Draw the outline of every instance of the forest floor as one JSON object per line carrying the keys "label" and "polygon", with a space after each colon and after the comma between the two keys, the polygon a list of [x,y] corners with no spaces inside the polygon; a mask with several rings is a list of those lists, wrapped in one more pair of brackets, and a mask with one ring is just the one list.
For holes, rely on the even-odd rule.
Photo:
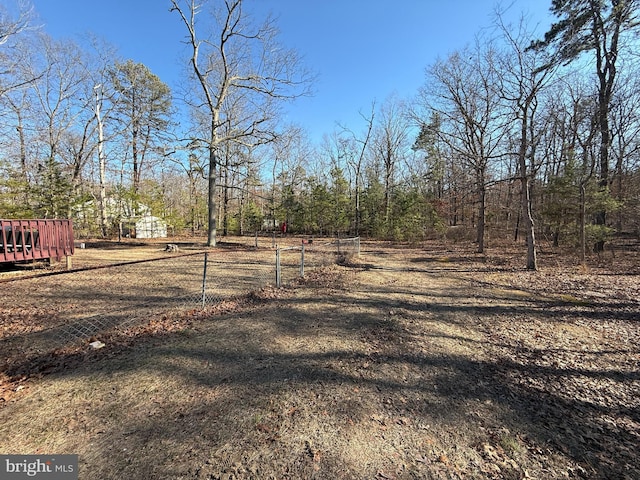
{"label": "forest floor", "polygon": [[[574,258],[549,249],[541,251],[539,272],[524,271],[523,248],[494,248],[479,256],[470,244],[430,243],[419,246],[401,246],[363,242],[361,255],[347,264],[308,271],[304,280],[282,289],[268,288],[209,309],[163,315],[142,326],[99,336],[106,346],[95,351],[87,345],[69,346],[27,361],[0,363],[0,454],[79,454],[80,478],[179,479],[484,479],[640,479],[640,256],[637,245],[627,245],[578,267]],[[98,248],[77,252],[76,266],[83,262],[82,255],[100,255]],[[0,320],[8,333],[10,319],[1,312],[9,307],[0,301]],[[20,289],[20,280],[2,284],[1,289]],[[113,247],[102,254],[117,256]],[[45,286],[48,276],[37,280]]]}

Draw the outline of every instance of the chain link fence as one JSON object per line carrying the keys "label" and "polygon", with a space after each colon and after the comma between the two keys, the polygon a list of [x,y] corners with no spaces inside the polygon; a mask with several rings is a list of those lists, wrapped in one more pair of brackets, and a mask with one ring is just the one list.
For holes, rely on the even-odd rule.
{"label": "chain link fence", "polygon": [[324,265],[333,264],[347,256],[359,254],[359,238],[321,243],[306,241],[298,246],[262,250],[218,251],[193,253],[152,260],[131,262],[31,279],[20,280],[4,285],[3,303],[12,301],[6,289],[32,290],[33,294],[20,297],[15,294],[15,302],[22,301],[23,310],[36,312],[30,316],[31,328],[24,328],[17,334],[11,334],[11,318],[0,318],[5,325],[3,338],[0,342],[0,354],[16,353],[22,351],[47,351],[88,339],[112,328],[125,328],[144,323],[154,316],[172,311],[202,308],[258,290],[269,285],[283,286],[304,275],[305,270]]}
{"label": "chain link fence", "polygon": [[297,278],[304,277],[304,270],[346,262],[349,257],[360,255],[360,237],[353,238],[339,239],[329,242],[315,242],[311,240],[304,240],[301,245],[278,248],[276,255],[276,286],[285,285]]}

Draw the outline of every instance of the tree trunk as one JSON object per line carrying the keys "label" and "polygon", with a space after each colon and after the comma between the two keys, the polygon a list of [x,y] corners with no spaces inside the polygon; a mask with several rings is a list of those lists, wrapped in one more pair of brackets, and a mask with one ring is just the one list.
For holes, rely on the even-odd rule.
{"label": "tree trunk", "polygon": [[102,119],[100,114],[100,110],[102,105],[102,92],[96,89],[96,108],[95,112],[98,126],[98,146],[97,146],[99,166],[99,204],[100,214],[101,232],[103,237],[107,237],[107,224],[106,201],[106,164],[103,151],[103,144],[104,140]]}
{"label": "tree trunk", "polygon": [[478,246],[477,253],[484,253],[485,249],[485,228],[486,206],[486,189],[483,181],[481,181],[479,185],[480,193],[479,191],[479,196],[477,232],[477,240]]}
{"label": "tree trunk", "polygon": [[228,220],[229,210],[229,165],[228,152],[227,156],[222,174],[223,185],[222,186],[223,191],[222,194],[222,209],[223,235],[225,238],[228,234],[228,226],[229,218]]}
{"label": "tree trunk", "polygon": [[140,170],[138,150],[138,132],[136,127],[134,125],[132,136],[132,151],[133,173],[133,189],[135,195],[139,192],[140,180]]}
{"label": "tree trunk", "polygon": [[385,160],[385,166],[384,189],[384,221],[387,235],[390,233],[391,200],[391,192],[392,160],[390,154]]}
{"label": "tree trunk", "polygon": [[[618,159],[616,163],[615,174],[615,182],[617,187],[614,198],[621,204],[624,200],[623,166],[623,161],[626,155],[625,149],[622,149],[619,155]],[[616,230],[620,233],[623,229],[623,219],[622,212],[621,208],[618,212],[616,222]]]}
{"label": "tree trunk", "polygon": [[526,234],[527,248],[527,270],[537,270],[537,261],[535,245],[535,227],[532,213],[531,204],[530,183],[526,174],[523,174],[521,178],[522,186],[522,207],[524,226]]}
{"label": "tree trunk", "polygon": [[217,214],[217,204],[216,199],[217,191],[217,166],[216,145],[212,143],[209,147],[209,161],[208,184],[208,231],[207,246],[212,247],[216,246]]}
{"label": "tree trunk", "polygon": [[240,196],[239,215],[239,234],[241,237],[244,236],[245,231],[244,227],[245,215],[245,195],[244,188],[241,192]]}
{"label": "tree trunk", "polygon": [[580,202],[579,223],[579,227],[580,231],[579,235],[580,239],[580,259],[582,264],[584,264],[586,260],[586,231],[585,227],[586,215],[586,202],[585,183],[581,181],[580,186]]}
{"label": "tree trunk", "polygon": [[20,179],[24,182],[24,186],[23,190],[24,192],[23,201],[25,206],[29,204],[29,188],[27,188],[29,183],[28,179],[27,168],[27,162],[26,141],[23,126],[22,119],[22,115],[17,111],[18,121],[18,126],[16,127],[19,135],[20,151]]}
{"label": "tree trunk", "polygon": [[[197,218],[197,195],[195,174],[193,170],[193,166],[191,164],[188,174],[190,189],[190,203],[191,231],[194,236],[196,232]],[[192,161],[190,158],[190,164]]]}
{"label": "tree trunk", "polygon": [[[608,187],[609,179],[609,162],[610,140],[610,134],[608,114],[609,110],[610,99],[608,95],[601,94],[599,101],[599,122],[601,141],[599,152],[600,154],[600,176],[599,187],[601,191],[605,191]],[[606,226],[606,212],[604,211],[597,212],[595,220],[596,225],[602,226]],[[595,252],[600,252],[604,251],[604,240],[598,240],[594,247]]]}
{"label": "tree trunk", "polygon": [[451,214],[450,222],[450,226],[458,226],[458,210],[457,193],[455,189],[454,189],[450,204],[450,216]]}
{"label": "tree trunk", "polygon": [[360,236],[361,217],[360,194],[360,184],[359,179],[360,173],[359,168],[356,170],[355,189],[355,232],[355,236]]}
{"label": "tree trunk", "polygon": [[[521,130],[520,143],[518,155],[518,167],[520,171],[521,187],[521,204],[523,225],[526,237],[527,249],[527,255],[526,268],[533,271],[537,270],[537,263],[535,237],[535,227],[532,212],[531,185],[528,174],[527,161],[527,153],[529,145],[529,137],[528,132],[530,117],[533,126],[533,114],[536,110],[532,107],[533,97],[528,97],[521,107]],[[532,131],[531,138],[535,137]],[[533,158],[533,150],[531,154]]]}

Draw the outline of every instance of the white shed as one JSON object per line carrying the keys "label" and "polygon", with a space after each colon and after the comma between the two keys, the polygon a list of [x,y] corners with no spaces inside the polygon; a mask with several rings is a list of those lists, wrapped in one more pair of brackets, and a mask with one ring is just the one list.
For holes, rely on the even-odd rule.
{"label": "white shed", "polygon": [[139,218],[135,223],[135,238],[163,238],[167,237],[167,222],[155,216],[147,215]]}

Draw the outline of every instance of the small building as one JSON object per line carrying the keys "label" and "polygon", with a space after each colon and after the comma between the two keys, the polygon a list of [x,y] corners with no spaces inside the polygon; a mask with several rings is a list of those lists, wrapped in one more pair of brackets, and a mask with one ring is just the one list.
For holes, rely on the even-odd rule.
{"label": "small building", "polygon": [[137,219],[133,224],[134,227],[132,232],[129,233],[131,237],[140,239],[145,238],[163,238],[167,237],[167,222],[160,218],[150,215],[146,215]]}
{"label": "small building", "polygon": [[[167,222],[161,218],[152,215],[149,207],[141,203],[128,201],[122,201],[112,198],[106,198],[106,220],[112,234],[114,228],[118,228],[118,234],[125,237],[130,238],[148,239],[149,238],[163,238],[167,237]],[[77,209],[75,215],[83,224],[91,224],[99,218],[98,206],[95,201],[91,200],[82,205],[82,207]]]}

